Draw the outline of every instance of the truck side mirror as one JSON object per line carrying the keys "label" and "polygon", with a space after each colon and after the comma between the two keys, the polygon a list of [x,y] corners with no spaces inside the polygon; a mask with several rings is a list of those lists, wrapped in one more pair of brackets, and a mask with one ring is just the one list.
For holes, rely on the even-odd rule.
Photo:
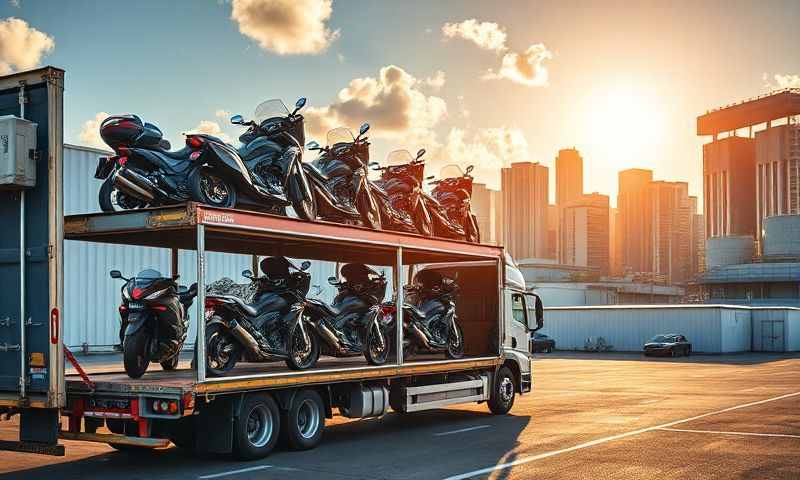
{"label": "truck side mirror", "polygon": [[534,301],[534,316],[529,315],[527,316],[528,320],[528,329],[534,332],[540,330],[543,326],[544,316],[543,307],[543,303],[538,295],[533,294],[528,297]]}

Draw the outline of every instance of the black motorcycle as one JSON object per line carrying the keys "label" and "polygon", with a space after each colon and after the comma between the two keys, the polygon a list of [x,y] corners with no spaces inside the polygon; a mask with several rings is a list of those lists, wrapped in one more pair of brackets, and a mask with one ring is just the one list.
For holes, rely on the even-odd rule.
{"label": "black motorcycle", "polygon": [[[449,359],[461,359],[464,354],[464,339],[463,332],[457,320],[455,301],[458,291],[456,282],[435,270],[423,270],[416,275],[412,284],[404,287],[406,298],[403,308],[403,327],[404,331],[403,350],[404,358],[409,358],[418,352],[437,353],[445,353]],[[381,312],[385,319],[384,323],[394,324],[396,311],[395,302],[386,302],[381,307]]]}
{"label": "black motorcycle", "polygon": [[320,218],[340,223],[360,225],[375,229],[381,229],[381,214],[377,203],[369,186],[367,166],[369,162],[369,143],[364,135],[369,129],[369,124],[362,124],[358,137],[354,137],[348,128],[337,128],[328,132],[327,137],[328,145],[323,148],[313,141],[308,144],[308,149],[321,152],[319,157],[311,162],[304,163],[303,166],[311,183]]}
{"label": "black motorcycle", "polygon": [[316,334],[323,342],[323,353],[335,357],[357,356],[363,354],[370,365],[382,365],[387,361],[391,341],[387,334],[387,325],[382,321],[384,317],[379,314],[381,302],[385,294],[387,282],[384,274],[379,274],[363,264],[345,264],[340,271],[344,281],[340,281],[335,277],[329,277],[329,283],[339,290],[331,306],[320,300],[310,299],[306,300],[306,309]]}
{"label": "black motorcycle", "polygon": [[471,210],[471,203],[473,178],[470,174],[474,167],[470,165],[464,172],[458,165],[448,165],[443,168],[441,173],[442,179],[431,182],[435,186],[431,195],[443,206],[451,222],[459,225],[464,232],[466,241],[473,243],[480,243],[480,234],[476,217]]}
{"label": "black motorcycle", "polygon": [[281,100],[269,100],[257,106],[253,120],[245,121],[241,115],[234,115],[230,123],[249,127],[239,138],[242,145],[238,150],[214,137],[203,136],[204,146],[199,160],[204,166],[189,180],[193,195],[201,202],[217,206],[230,208],[238,206],[284,215],[287,206],[292,206],[295,213],[299,218],[312,221],[316,219],[316,206],[315,199],[303,168],[304,118],[298,112],[306,103],[305,97],[296,101],[295,110],[290,113]]}
{"label": "black motorcycle", "polygon": [[180,353],[186,338],[189,324],[189,309],[197,292],[197,285],[193,284],[188,289],[179,287],[176,282],[178,277],[169,278],[154,270],[148,268],[132,278],[124,278],[119,270],[109,271],[112,278],[126,281],[121,290],[122,302],[119,308],[121,318],[120,339],[122,344],[124,369],[130,378],[140,378],[146,371],[151,361],[159,362],[164,370],[174,370],[177,366]]}
{"label": "black motorcycle", "polygon": [[389,153],[384,167],[376,163],[370,164],[373,169],[381,172],[381,178],[374,183],[386,192],[391,209],[408,217],[415,228],[416,232],[424,236],[432,236],[434,232],[430,214],[423,199],[424,163],[423,157],[425,149],[420,149],[415,158],[406,150],[396,150]]}
{"label": "black motorcycle", "polygon": [[320,346],[304,314],[304,302],[310,286],[310,275],[307,271],[311,263],[306,261],[299,268],[283,257],[268,257],[261,262],[263,277],[256,277],[248,269],[242,274],[256,285],[256,291],[251,304],[233,295],[206,295],[206,352],[208,373],[214,377],[228,373],[241,358],[251,362],[263,362],[284,359],[289,368],[297,370],[313,367],[319,357]]}
{"label": "black motorcycle", "polygon": [[143,121],[136,115],[115,115],[107,118],[100,124],[100,133],[105,143],[114,150],[115,155],[111,157],[100,157],[94,177],[103,181],[98,198],[101,209],[106,212],[182,203],[191,199],[192,195],[188,179],[199,167],[197,160],[204,142],[204,135],[187,135],[185,148],[169,152],[170,146],[157,126]]}

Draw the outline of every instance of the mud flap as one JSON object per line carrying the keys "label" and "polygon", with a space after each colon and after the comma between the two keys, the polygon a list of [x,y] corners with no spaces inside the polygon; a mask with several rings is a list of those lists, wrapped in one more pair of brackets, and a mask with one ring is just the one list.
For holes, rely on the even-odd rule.
{"label": "mud flap", "polygon": [[204,398],[198,396],[197,403],[203,402],[199,415],[193,417],[193,432],[214,432],[214,435],[194,435],[195,449],[198,453],[231,453],[233,446],[233,428],[235,419],[238,415],[241,404],[241,395],[228,398],[219,398],[209,403],[204,403]]}
{"label": "mud flap", "polygon": [[26,443],[32,443],[44,446],[53,446],[57,444],[60,418],[59,409],[26,408],[21,410],[20,415],[20,430],[19,437],[21,442]]}

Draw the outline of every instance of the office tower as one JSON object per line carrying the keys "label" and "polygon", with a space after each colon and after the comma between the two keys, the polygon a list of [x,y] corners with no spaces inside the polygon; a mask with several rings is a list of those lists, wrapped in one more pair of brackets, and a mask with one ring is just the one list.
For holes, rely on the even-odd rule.
{"label": "office tower", "polygon": [[497,234],[499,226],[498,221],[498,214],[500,199],[500,191],[488,188],[484,183],[474,183],[471,201],[472,212],[476,215],[482,243],[499,244],[498,234]]}
{"label": "office tower", "polygon": [[756,200],[755,204],[756,216],[756,230],[759,241],[763,230],[764,219],[768,216],[794,214],[800,214],[800,124],[785,124],[770,127],[755,134],[756,165]]}
{"label": "office tower", "polygon": [[705,250],[706,246],[705,229],[705,222],[703,214],[697,214],[697,213],[692,216],[693,226],[693,233],[692,242],[693,246],[692,261],[692,274],[697,275],[705,271]]}
{"label": "office tower", "polygon": [[538,163],[526,162],[516,162],[501,170],[501,180],[503,228],[503,241],[508,250],[515,259],[547,258],[547,211],[549,194],[548,189],[548,168]]}
{"label": "office tower", "polygon": [[706,237],[736,235],[756,235],[755,176],[755,141],[750,138],[732,136],[703,145],[704,211],[706,223]]}
{"label": "office tower", "polygon": [[547,210],[548,234],[548,249],[547,258],[558,259],[558,246],[559,242],[558,235],[560,218],[559,215],[559,208],[557,205],[549,204]]}
{"label": "office tower", "polygon": [[630,169],[619,172],[619,187],[617,205],[618,213],[617,217],[616,240],[619,246],[619,263],[623,272],[652,272],[652,247],[651,238],[652,216],[647,199],[648,186],[652,181],[652,171],[643,169]]}
{"label": "office tower", "polygon": [[560,263],[565,264],[592,268],[602,275],[607,275],[609,270],[609,196],[593,193],[566,203],[561,209],[561,242]]}
{"label": "office tower", "polygon": [[622,270],[620,263],[620,254],[617,228],[618,228],[618,208],[610,208],[609,213],[609,272],[611,276],[621,276]]}
{"label": "office tower", "polygon": [[583,194],[583,160],[579,153],[575,148],[559,150],[556,160],[556,205],[561,207],[572,201],[580,198]]}
{"label": "office tower", "polygon": [[669,283],[683,283],[689,280],[691,268],[691,230],[692,218],[690,212],[690,202],[688,194],[688,182],[675,182],[655,181],[648,184],[647,195],[652,221],[652,225],[650,229],[652,254],[652,266],[651,271],[662,276]]}

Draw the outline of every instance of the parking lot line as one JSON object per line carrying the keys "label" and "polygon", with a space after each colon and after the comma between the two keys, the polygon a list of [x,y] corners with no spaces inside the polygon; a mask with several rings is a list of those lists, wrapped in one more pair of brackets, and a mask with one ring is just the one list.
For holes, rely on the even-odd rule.
{"label": "parking lot line", "polygon": [[232,475],[267,469],[272,468],[272,465],[261,465],[224,472],[213,474],[204,475],[197,477],[201,480],[207,480]]}
{"label": "parking lot line", "polygon": [[479,425],[477,426],[469,427],[451,431],[441,432],[433,434],[435,436],[443,436],[471,431],[480,429],[489,428],[491,425]]}
{"label": "parking lot line", "polygon": [[718,431],[708,430],[677,429],[674,428],[661,428],[658,430],[676,432],[697,433],[730,435],[749,436],[772,437],[779,437],[800,439],[800,435],[769,433],[743,432]]}
{"label": "parking lot line", "polygon": [[704,418],[758,405],[793,397],[800,395],[800,392],[794,392],[774,397],[769,398],[762,400],[738,405],[663,424],[627,432],[594,440],[563,449],[547,452],[532,456],[521,458],[512,462],[504,463],[465,473],[453,476],[447,477],[443,480],[465,480],[480,475],[490,473],[494,471],[507,469],[539,460],[618,440],[652,431],[666,428]]}

